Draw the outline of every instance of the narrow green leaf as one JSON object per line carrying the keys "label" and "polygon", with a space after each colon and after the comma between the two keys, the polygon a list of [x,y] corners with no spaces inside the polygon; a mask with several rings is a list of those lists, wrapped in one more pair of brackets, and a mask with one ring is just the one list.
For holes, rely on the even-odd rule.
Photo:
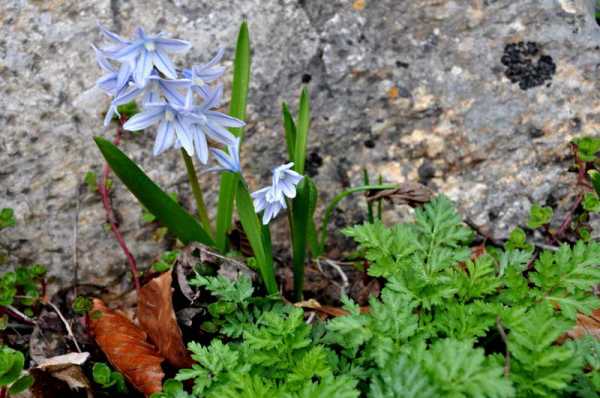
{"label": "narrow green leaf", "polygon": [[[246,108],[250,77],[251,58],[250,53],[250,37],[246,20],[241,25],[237,40],[236,51],[234,63],[234,75],[232,87],[232,94],[230,108],[230,115],[239,119],[245,120],[246,114]],[[235,176],[230,173],[222,173],[220,182],[218,206],[217,210],[216,235],[216,245],[218,250],[223,253],[227,251],[227,236],[231,227],[233,211],[233,204],[236,193],[237,182]],[[243,139],[244,128],[230,128],[231,132]]]}
{"label": "narrow green leaf", "polygon": [[316,226],[314,219],[314,215],[316,210],[318,198],[318,190],[316,184],[308,177],[304,178],[308,179],[310,191],[309,192],[309,214],[307,228],[307,238],[311,253],[315,256],[319,256],[319,251],[318,236]]}
{"label": "narrow green leaf", "polygon": [[[238,35],[235,54],[231,101],[230,106],[230,115],[241,120],[245,120],[246,112],[246,107],[249,87],[251,58],[250,51],[250,37],[247,23],[245,20],[241,25]],[[243,128],[232,128],[231,130],[235,135],[243,138]]]}
{"label": "narrow green leaf", "polygon": [[[374,216],[372,203],[368,200],[368,197],[366,197],[367,210],[368,214],[368,221],[370,224],[374,223]],[[369,176],[368,171],[365,167],[363,170],[363,185],[368,185],[370,184],[370,180]]]}
{"label": "narrow green leaf", "polygon": [[[382,220],[383,206],[383,200],[381,197],[378,201],[377,206],[377,218],[378,220]],[[378,178],[378,183],[379,185],[383,184],[383,176],[380,174]]]}
{"label": "narrow green leaf", "polygon": [[188,213],[146,175],[143,171],[111,142],[100,137],[95,137],[95,142],[113,171],[141,203],[146,208],[181,241],[186,244],[193,241],[199,242],[209,246],[214,246],[214,242],[194,217]]}
{"label": "narrow green leaf", "polygon": [[306,156],[307,138],[310,125],[310,100],[307,88],[305,87],[302,91],[300,99],[296,133],[297,131],[294,150],[295,171],[300,174],[304,174],[304,168]]}
{"label": "narrow green leaf", "polygon": [[26,390],[31,387],[34,383],[34,379],[31,375],[27,374],[28,375],[23,376],[17,380],[14,384],[12,384],[8,392],[12,395],[16,395]]}
{"label": "narrow green leaf", "polygon": [[327,239],[328,225],[334,210],[341,201],[348,196],[354,193],[373,190],[399,189],[397,184],[382,184],[380,185],[365,185],[348,189],[335,196],[326,208],[322,221],[320,233],[320,251],[319,255],[324,252]]}
{"label": "narrow green leaf", "polygon": [[592,182],[594,188],[598,195],[600,196],[600,173],[596,170],[591,170],[587,172]]}
{"label": "narrow green leaf", "polygon": [[282,105],[283,122],[284,126],[286,144],[290,163],[291,162],[294,162],[295,149],[295,144],[297,135],[296,126],[292,116],[289,110],[288,104],[284,102]]}
{"label": "narrow green leaf", "polygon": [[294,292],[296,300],[301,300],[303,292],[304,272],[307,250],[308,235],[310,230],[309,226],[312,215],[316,206],[316,187],[310,178],[306,177],[298,184],[296,197],[292,200],[292,235],[292,253],[294,280]]}
{"label": "narrow green leaf", "polygon": [[236,202],[240,221],[252,248],[258,266],[264,283],[269,294],[277,294],[277,285],[275,280],[271,253],[266,251],[263,229],[254,208],[252,199],[245,184],[239,177],[236,192]]}

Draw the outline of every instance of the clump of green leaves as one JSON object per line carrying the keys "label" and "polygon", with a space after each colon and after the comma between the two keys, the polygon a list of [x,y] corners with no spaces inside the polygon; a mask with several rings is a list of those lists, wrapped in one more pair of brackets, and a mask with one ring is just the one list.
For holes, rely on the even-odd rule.
{"label": "clump of green leaves", "polygon": [[87,187],[90,192],[95,192],[98,190],[97,179],[97,175],[96,173],[92,171],[87,171],[84,177],[84,181]]}
{"label": "clump of green leaves", "polygon": [[123,375],[117,371],[113,371],[106,363],[98,362],[94,364],[92,370],[92,374],[94,382],[100,385],[104,389],[114,388],[117,392],[122,393],[127,393],[127,387]]}
{"label": "clump of green leaves", "polygon": [[179,252],[177,251],[165,251],[161,256],[159,261],[153,263],[151,267],[153,271],[160,273],[165,272],[171,269],[177,259]]}
{"label": "clump of green leaves", "polygon": [[0,211],[0,230],[4,229],[5,228],[12,227],[16,225],[16,221],[14,215],[14,210],[10,208],[2,208]]}
{"label": "clump of green leaves", "polygon": [[[367,314],[348,298],[342,299],[348,315],[310,325],[305,322],[302,310],[290,306],[265,304],[252,297],[252,286],[246,277],[234,282],[222,277],[197,276],[191,283],[209,291],[217,299],[208,310],[213,322],[213,332],[224,337],[205,346],[191,342],[189,347],[197,364],[180,372],[158,397],[374,397],[559,397],[572,392],[584,397],[598,387],[597,342],[587,340],[557,345],[557,339],[574,326],[577,312],[588,314],[600,304],[591,290],[600,278],[600,244],[593,242],[562,245],[558,251],[543,251],[534,262],[534,252],[523,230],[514,230],[504,249],[495,249],[472,260],[470,247],[472,232],[464,226],[450,201],[442,195],[416,212],[415,222],[388,227],[379,221],[347,229],[345,233],[358,241],[360,251],[369,261],[368,274],[386,281],[379,298],[371,297]],[[181,382],[193,379],[194,387],[189,396]]]}
{"label": "clump of green leaves", "polygon": [[39,301],[41,293],[41,283],[47,271],[45,267],[38,264],[35,264],[28,267],[19,267],[13,272],[7,272],[0,276],[0,306],[19,305],[25,307],[24,312],[27,314],[34,305]]}
{"label": "clump of green leaves", "polygon": [[550,223],[553,217],[553,212],[552,208],[548,207],[543,207],[536,203],[531,207],[530,214],[527,226],[533,229],[539,228]]}
{"label": "clump of green leaves", "polygon": [[6,346],[0,346],[0,388],[8,388],[8,392],[11,394],[17,394],[29,388],[33,384],[33,380],[32,376],[28,374],[24,374],[24,369],[25,359],[22,353]]}
{"label": "clump of green leaves", "polygon": [[77,314],[80,315],[84,315],[88,313],[92,308],[93,304],[92,300],[88,297],[82,296],[77,296],[74,300],[72,304],[73,311]]}
{"label": "clump of green leaves", "polygon": [[597,155],[600,151],[600,138],[587,136],[585,137],[578,138],[572,141],[577,147],[577,154],[578,158],[585,162],[591,162],[596,161]]}

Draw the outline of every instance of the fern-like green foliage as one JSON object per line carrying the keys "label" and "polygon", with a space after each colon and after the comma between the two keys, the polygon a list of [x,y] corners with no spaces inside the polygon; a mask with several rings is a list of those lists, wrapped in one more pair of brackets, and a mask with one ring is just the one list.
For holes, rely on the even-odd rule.
{"label": "fern-like green foliage", "polygon": [[[209,291],[216,300],[206,305],[215,331],[226,339],[227,344],[216,338],[207,347],[192,342],[189,347],[197,364],[177,374],[177,381],[194,380],[193,397],[247,397],[290,398],[363,397],[382,398],[440,397],[473,398],[597,396],[600,383],[598,341],[591,339],[557,345],[557,339],[574,326],[577,312],[587,313],[600,305],[591,288],[600,280],[600,245],[592,242],[561,246],[558,251],[544,251],[535,261],[533,248],[522,231],[513,232],[504,250],[491,248],[484,254],[472,260],[470,245],[472,234],[447,198],[440,196],[416,212],[415,222],[388,227],[379,221],[346,229],[346,233],[359,243],[359,252],[369,261],[368,274],[386,281],[379,297],[370,299],[368,313],[347,297],[341,299],[348,315],[308,325],[302,310],[267,299],[254,298],[250,280],[242,278],[235,282],[221,277],[195,277],[192,284]],[[182,384],[172,380],[164,387],[176,392],[162,397],[188,398]]]}
{"label": "fern-like green foliage", "polygon": [[192,358],[198,362],[193,368],[181,370],[176,377],[177,381],[194,380],[193,392],[196,396],[211,397],[316,397],[332,396],[323,394],[335,393],[342,397],[357,397],[358,393],[354,388],[357,382],[347,375],[337,379],[334,373],[334,368],[330,362],[331,352],[322,345],[314,345],[311,336],[311,327],[304,322],[303,310],[287,307],[284,311],[276,310],[264,312],[260,318],[246,330],[240,343],[224,345],[220,340],[214,340],[207,348],[195,343],[190,343],[189,350],[193,353]]}

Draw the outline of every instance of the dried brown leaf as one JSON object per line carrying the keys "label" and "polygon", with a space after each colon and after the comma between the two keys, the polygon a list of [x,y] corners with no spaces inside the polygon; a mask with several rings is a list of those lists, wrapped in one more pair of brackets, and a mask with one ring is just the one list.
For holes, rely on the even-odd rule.
{"label": "dried brown leaf", "polygon": [[[341,308],[331,306],[321,305],[317,300],[313,299],[309,299],[301,302],[294,303],[295,307],[314,310],[320,313],[335,317],[337,317],[349,315],[348,311]],[[369,307],[360,307],[361,313],[369,313]]]}
{"label": "dried brown leaf", "polygon": [[138,304],[138,319],[141,326],[148,334],[151,340],[156,346],[160,354],[172,365],[178,368],[184,368],[191,367],[193,362],[184,344],[181,331],[178,325],[172,303],[172,276],[171,272],[166,272],[151,281],[141,288]]}
{"label": "dried brown leaf", "polygon": [[576,325],[571,331],[567,332],[567,336],[573,339],[578,339],[583,337],[586,335],[591,335],[600,340],[600,309],[596,309],[590,316],[588,316],[581,314],[577,314],[577,320]]}
{"label": "dried brown leaf", "polygon": [[[85,389],[88,397],[92,397],[91,387],[89,381],[83,372],[80,366],[86,362],[90,355],[87,351],[82,353],[71,353],[50,358],[45,359],[29,371],[34,377],[35,383],[32,389],[36,397],[43,396],[53,397],[61,395],[58,392],[54,395],[48,392],[54,389],[60,389],[61,387],[56,385],[64,382],[70,390],[74,390]],[[53,388],[48,387],[53,384]]]}
{"label": "dried brown leaf", "polygon": [[159,355],[155,347],[147,341],[147,334],[121,313],[110,309],[99,299],[94,299],[91,319],[90,320],[91,328],[97,343],[107,357],[110,363],[126,377],[133,386],[147,396],[161,391],[164,374],[161,367],[164,358]]}
{"label": "dried brown leaf", "polygon": [[396,189],[385,190],[369,192],[366,199],[370,202],[382,199],[398,204],[406,204],[412,207],[417,207],[429,202],[433,195],[432,191],[422,184],[411,182],[400,184],[400,187]]}

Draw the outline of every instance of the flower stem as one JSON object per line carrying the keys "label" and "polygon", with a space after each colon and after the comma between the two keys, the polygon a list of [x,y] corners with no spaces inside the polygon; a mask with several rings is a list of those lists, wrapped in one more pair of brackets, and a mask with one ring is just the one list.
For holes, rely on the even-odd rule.
{"label": "flower stem", "polygon": [[196,202],[199,219],[206,230],[211,236],[214,236],[214,232],[209,218],[202,192],[192,159],[187,153],[183,147],[181,151],[185,164],[189,180],[192,190],[192,192]]}
{"label": "flower stem", "polygon": [[[102,180],[98,188],[101,196],[107,219],[111,227],[111,229],[126,257],[131,271],[135,288],[139,294],[140,289],[139,274],[136,261],[129,249],[118,227],[118,223],[114,214],[110,198],[108,187],[108,178],[110,171],[110,166],[106,163],[104,166]],[[126,118],[122,117],[119,120],[119,124],[113,144],[118,145],[120,141],[124,123],[126,122]]]}
{"label": "flower stem", "polygon": [[11,317],[17,321],[27,325],[31,325],[32,326],[36,325],[36,322],[24,314],[14,308],[14,307],[10,306],[6,307],[4,306],[0,306],[0,314],[5,314]]}

